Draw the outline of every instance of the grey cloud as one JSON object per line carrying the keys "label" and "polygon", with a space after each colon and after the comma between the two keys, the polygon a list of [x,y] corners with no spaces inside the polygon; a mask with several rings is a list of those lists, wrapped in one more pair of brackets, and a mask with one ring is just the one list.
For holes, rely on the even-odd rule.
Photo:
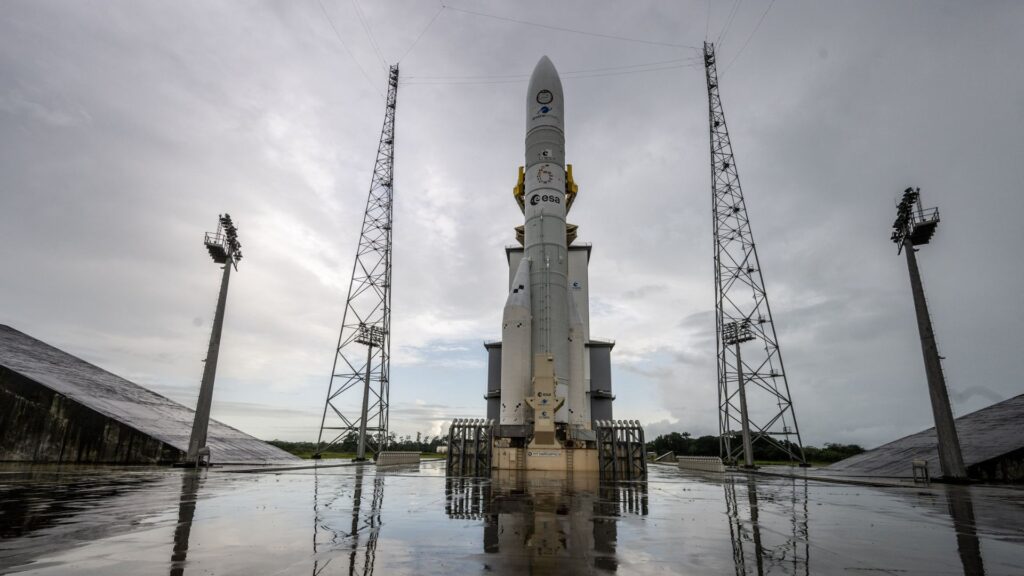
{"label": "grey cloud", "polygon": [[[247,257],[233,279],[215,403],[229,407],[229,422],[255,435],[310,439],[318,422],[383,113],[379,92],[387,77],[349,4],[326,4],[359,65],[346,54],[316,4],[257,2],[243,11],[193,1],[167,5],[116,0],[97,5],[58,1],[0,4],[0,227],[0,320],[128,377],[186,399],[200,377],[219,274],[198,242],[220,212],[231,212],[241,229]],[[1016,336],[1023,318],[1024,269],[1015,265],[1024,234],[1019,225],[1024,81],[1018,73],[1024,5],[1004,4],[794,3],[776,2],[747,49],[722,73],[722,95],[804,441],[876,443],[927,427],[930,417],[904,263],[887,240],[895,194],[913,183],[943,212],[936,239],[919,254],[956,410],[959,414],[1020,392]],[[507,280],[504,248],[522,217],[509,194],[522,156],[522,92],[526,83],[494,83],[496,76],[528,72],[543,52],[564,72],[694,57],[697,51],[574,35],[445,11],[401,64],[396,157],[393,426],[402,435],[453,417],[482,417],[485,355],[477,343],[498,337]],[[566,79],[568,156],[582,190],[569,218],[594,247],[591,263],[592,334],[614,338],[619,416],[704,433],[717,427],[706,93],[702,69],[692,66],[656,72]],[[582,29],[700,45],[708,3],[529,2],[521,6],[488,0],[476,8],[484,13],[543,13]],[[425,2],[365,3],[366,18],[386,58],[401,56],[437,8]],[[720,61],[731,63],[767,4],[742,5],[720,48]],[[414,84],[413,76],[487,76],[479,84]],[[716,37],[731,7],[711,3],[711,37]],[[653,396],[630,403],[631,390],[649,390]],[[292,411],[275,418],[255,406]],[[408,409],[421,397],[432,406]]]}

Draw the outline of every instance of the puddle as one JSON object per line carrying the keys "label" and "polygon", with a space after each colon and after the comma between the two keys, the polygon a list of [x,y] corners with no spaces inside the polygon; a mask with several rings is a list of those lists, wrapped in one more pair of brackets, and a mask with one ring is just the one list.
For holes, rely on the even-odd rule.
{"label": "puddle", "polygon": [[238,475],[222,469],[200,472],[166,468],[56,467],[0,467],[0,573],[49,575],[224,574],[552,574],[915,574],[1024,575],[1024,490],[989,487],[935,487],[923,490],[889,489],[819,483],[800,479],[683,472],[668,466],[653,466],[648,482],[599,485],[596,477],[506,473],[487,479],[446,479],[441,462],[382,471],[363,466]]}

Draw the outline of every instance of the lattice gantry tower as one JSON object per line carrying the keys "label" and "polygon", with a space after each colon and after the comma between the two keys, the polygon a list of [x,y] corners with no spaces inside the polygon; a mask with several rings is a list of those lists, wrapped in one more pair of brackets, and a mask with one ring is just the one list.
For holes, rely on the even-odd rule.
{"label": "lattice gantry tower", "polygon": [[780,350],[742,192],[719,93],[715,51],[712,43],[704,42],[704,56],[709,102],[711,173],[713,208],[719,422],[722,458],[735,462],[744,451],[743,442],[738,441],[744,425],[742,415],[747,414],[750,444],[771,443],[800,463],[805,462],[801,440]]}
{"label": "lattice gantry tower", "polygon": [[364,459],[366,448],[379,452],[387,442],[389,403],[390,318],[391,310],[393,185],[395,117],[399,70],[396,63],[390,67],[384,124],[382,129],[348,294],[318,438],[316,457],[352,434],[358,435],[357,459]]}

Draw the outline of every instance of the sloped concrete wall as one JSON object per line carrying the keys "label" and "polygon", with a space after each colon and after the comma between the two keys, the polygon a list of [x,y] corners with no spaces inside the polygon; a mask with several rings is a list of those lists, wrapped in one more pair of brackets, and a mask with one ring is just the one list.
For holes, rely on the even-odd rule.
{"label": "sloped concrete wall", "polygon": [[40,463],[91,463],[152,464],[178,461],[183,456],[179,450],[80,404],[28,378],[0,366],[0,461],[28,461]]}
{"label": "sloped concrete wall", "polygon": [[[10,458],[24,458],[30,453],[39,455],[39,461],[134,462],[170,461],[187,449],[195,413],[192,409],[7,326],[0,325],[0,368],[24,379],[9,385],[8,398],[17,405],[12,408],[1,406],[0,435],[16,447],[8,451]],[[210,420],[207,442],[214,464],[234,463],[259,464],[299,461],[297,457],[215,420]],[[63,446],[64,452],[53,457],[53,445]],[[26,381],[49,391],[36,390],[25,386]],[[16,436],[15,441],[6,439],[9,433]],[[78,460],[69,460],[69,450]]]}
{"label": "sloped concrete wall", "polygon": [[968,477],[990,482],[1013,483],[1024,483],[1024,449],[1019,449],[1006,455],[974,465],[968,467]]}

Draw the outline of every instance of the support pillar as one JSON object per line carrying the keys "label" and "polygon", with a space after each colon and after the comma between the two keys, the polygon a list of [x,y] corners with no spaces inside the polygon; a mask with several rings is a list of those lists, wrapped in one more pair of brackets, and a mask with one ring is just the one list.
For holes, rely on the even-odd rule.
{"label": "support pillar", "polygon": [[212,396],[219,353],[219,348],[225,311],[232,260],[224,263],[223,274],[213,326],[194,420],[186,459],[188,464],[198,466],[200,457],[204,454],[209,455],[209,451],[205,449],[212,402]]}
{"label": "support pillar", "polygon": [[365,461],[366,438],[368,411],[368,407],[370,391],[370,382],[372,362],[372,352],[373,348],[372,344],[367,344],[367,360],[364,381],[364,386],[362,402],[360,423],[356,457],[354,461]]}
{"label": "support pillar", "polygon": [[741,344],[738,340],[735,345],[736,349],[737,372],[738,382],[738,391],[740,398],[741,420],[741,424],[744,458],[744,467],[749,468],[754,468],[754,463],[746,396],[745,385],[743,378],[743,369],[740,350]]}
{"label": "support pillar", "polygon": [[909,237],[903,239],[903,247],[906,254],[929,391],[936,430],[941,471],[943,478],[957,480],[967,480],[967,475],[952,412],[940,359],[924,292],[913,244]]}

